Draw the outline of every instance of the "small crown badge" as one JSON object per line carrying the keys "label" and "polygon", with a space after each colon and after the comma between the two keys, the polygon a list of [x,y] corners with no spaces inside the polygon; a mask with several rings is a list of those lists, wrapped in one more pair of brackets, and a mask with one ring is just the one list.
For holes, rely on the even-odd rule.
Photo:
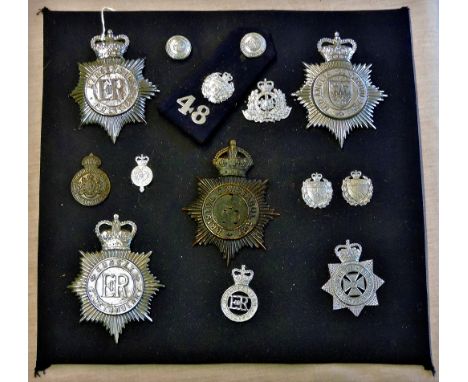
{"label": "small crown badge", "polygon": [[[108,250],[112,249],[119,250],[129,250],[131,242],[136,233],[137,228],[135,223],[131,221],[126,221],[120,222],[118,214],[114,214],[113,221],[105,220],[98,222],[95,228],[95,232],[102,245],[103,250]],[[102,230],[100,229],[105,226],[109,227],[111,228]],[[122,228],[127,226],[130,227],[130,231]]]}
{"label": "small crown badge", "polygon": [[301,191],[303,200],[309,207],[314,208],[323,208],[329,205],[332,198],[333,192],[332,186],[331,182],[326,179],[319,173],[313,173],[310,178],[305,180],[302,185]]}
{"label": "small crown badge", "polygon": [[342,194],[346,202],[352,206],[363,206],[367,204],[371,201],[373,194],[373,187],[372,180],[366,176],[360,171],[355,170],[351,172],[351,175],[345,178],[342,183]]}
{"label": "small crown badge", "polygon": [[274,88],[274,82],[266,79],[257,83],[257,89],[252,91],[248,98],[247,109],[242,111],[245,118],[252,121],[261,123],[266,122],[274,122],[282,120],[289,116],[291,109],[292,108],[287,106],[284,93],[280,90]]}
{"label": "small crown badge", "polygon": [[378,306],[378,301],[376,291],[383,285],[384,281],[373,273],[373,260],[359,261],[362,251],[362,246],[357,243],[350,243],[350,239],[343,245],[339,245],[335,247],[335,254],[339,258],[341,263],[337,264],[328,264],[330,278],[322,287],[323,290],[333,296],[333,310],[348,308],[355,316],[359,315],[365,306]]}
{"label": "small crown badge", "polygon": [[235,89],[232,75],[226,72],[222,73],[218,72],[214,72],[207,76],[203,81],[201,91],[202,91],[202,95],[212,103],[216,104],[221,103],[225,101],[231,97]]}
{"label": "small crown badge", "polygon": [[278,215],[266,202],[267,180],[255,180],[246,178],[246,174],[253,164],[252,158],[248,152],[237,146],[236,140],[230,140],[229,146],[218,151],[214,157],[212,163],[218,169],[220,177],[212,179],[199,178],[198,187],[199,197],[187,207],[183,209],[197,224],[197,230],[194,245],[206,245],[213,244],[218,247],[227,263],[244,247],[265,249],[263,232],[268,222]]}
{"label": "small crown badge", "polygon": [[252,318],[255,314],[258,308],[258,298],[254,291],[248,286],[253,278],[254,274],[253,270],[246,269],[246,265],[242,265],[240,269],[236,268],[232,270],[232,276],[235,283],[224,292],[221,298],[221,310],[227,318],[235,322],[243,322]]}
{"label": "small crown badge", "polygon": [[247,172],[253,164],[253,160],[249,153],[242,148],[238,147],[235,140],[230,140],[229,146],[218,151],[215,156],[213,160],[213,165],[218,169],[220,176],[234,176],[245,177]]}
{"label": "small crown badge", "polygon": [[101,322],[113,337],[116,344],[125,326],[130,321],[152,321],[150,315],[150,302],[160,287],[164,287],[149,270],[149,264],[151,253],[136,253],[131,251],[130,244],[137,231],[137,225],[131,221],[119,221],[119,215],[114,214],[113,220],[102,220],[95,225],[95,232],[101,243],[103,249],[98,252],[87,252],[81,251],[81,271],[73,283],[69,286],[79,298],[81,303],[81,321]]}
{"label": "small crown badge", "polygon": [[355,128],[376,128],[373,121],[373,113],[375,108],[386,96],[384,92],[372,84],[370,76],[371,72],[371,65],[367,64],[356,65],[351,63],[351,59],[357,48],[356,42],[352,39],[342,39],[337,31],[333,38],[323,38],[318,41],[317,49],[326,61],[319,64],[305,64],[305,82],[299,90],[292,94],[306,109],[308,122],[306,127],[326,127],[335,137],[342,148],[349,133]]}
{"label": "small crown badge", "polygon": [[141,154],[135,158],[137,166],[132,169],[131,176],[131,180],[133,184],[139,187],[140,192],[144,192],[146,186],[148,186],[152,181],[153,177],[153,173],[151,169],[147,165],[149,161],[149,157],[143,154]]}

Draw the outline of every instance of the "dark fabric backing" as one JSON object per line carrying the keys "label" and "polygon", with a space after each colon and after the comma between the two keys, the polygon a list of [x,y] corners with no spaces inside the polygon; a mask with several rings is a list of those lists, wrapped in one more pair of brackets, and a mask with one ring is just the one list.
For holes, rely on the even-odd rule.
{"label": "dark fabric backing", "polygon": [[[370,12],[106,12],[106,23],[116,34],[125,33],[131,38],[126,58],[147,57],[144,75],[159,86],[161,93],[147,103],[146,124],[125,125],[115,145],[100,126],[80,126],[79,106],[68,96],[78,81],[78,63],[95,60],[89,45],[91,37],[102,32],[98,12],[44,12],[44,84],[41,159],[37,371],[57,363],[222,363],[229,362],[318,363],[334,362],[420,364],[431,370],[425,259],[425,238],[416,101],[408,9]],[[241,103],[207,143],[200,146],[158,114],[157,105],[206,60],[229,33],[238,27],[258,27],[272,34],[278,57],[264,75],[285,93],[292,109],[290,117],[278,123],[258,124],[244,120]],[[151,303],[152,322],[128,323],[117,345],[101,324],[80,322],[80,301],[67,287],[80,271],[80,250],[95,251],[101,249],[93,230],[98,220],[111,219],[114,212],[137,223],[139,230],[132,244],[133,251],[153,251],[149,268],[166,286]],[[252,155],[255,164],[248,174],[250,178],[269,179],[268,201],[281,215],[266,227],[266,250],[243,249],[228,268],[215,247],[192,247],[196,224],[180,210],[197,196],[196,177],[217,177],[217,171],[211,164],[212,157],[233,138]],[[323,61],[315,47],[320,37],[332,37],[335,31],[358,41],[353,63],[373,63],[372,81],[389,95],[375,110],[375,130],[357,129],[348,137],[342,150],[328,130],[315,128],[306,131],[306,112],[290,95],[300,87],[304,79],[302,62],[318,63]],[[380,306],[366,307],[358,318],[348,310],[332,311],[332,297],[320,289],[329,277],[327,265],[338,261],[332,249],[348,239],[363,246],[362,260],[374,259],[374,272],[386,281],[378,291]],[[259,297],[259,310],[251,321],[241,324],[228,321],[220,310],[220,296],[232,283],[231,268],[243,264],[256,271],[251,286]],[[100,157],[113,187],[107,200],[96,207],[82,207],[70,196],[69,184],[83,157],[92,152]],[[374,196],[368,207],[350,207],[340,195],[341,180],[353,169],[361,170],[374,182]],[[320,211],[306,207],[300,195],[301,182],[316,170],[333,182],[334,196],[330,206]],[[142,152],[149,156],[155,179],[143,194],[130,181],[130,171],[135,166],[134,157]],[[174,63],[163,50],[168,36],[181,33],[190,39],[194,48],[189,60]]]}

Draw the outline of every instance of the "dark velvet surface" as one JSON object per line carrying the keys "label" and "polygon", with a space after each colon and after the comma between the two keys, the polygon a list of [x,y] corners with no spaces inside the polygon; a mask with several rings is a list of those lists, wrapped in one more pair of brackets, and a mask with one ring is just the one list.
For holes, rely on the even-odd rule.
{"label": "dark velvet surface", "polygon": [[[93,126],[80,127],[79,107],[68,95],[78,82],[78,63],[95,60],[88,41],[101,30],[99,13],[44,12],[44,87],[41,159],[37,369],[41,371],[53,363],[207,363],[230,362],[313,363],[335,362],[421,364],[431,369],[425,263],[425,239],[416,102],[408,9],[373,12],[106,12],[107,27],[130,36],[127,58],[147,57],[144,75],[159,86],[161,93],[147,103],[146,124],[125,125],[115,146],[102,128]],[[278,58],[263,74],[287,95],[287,102],[293,108],[288,119],[272,124],[257,124],[244,120],[240,102],[209,141],[200,146],[158,113],[157,105],[174,91],[211,56],[217,47],[235,28],[256,26],[272,34]],[[117,345],[101,324],[79,323],[80,303],[67,287],[80,271],[79,250],[100,250],[100,245],[93,231],[97,221],[111,218],[114,213],[137,223],[138,231],[131,248],[139,252],[153,250],[149,269],[166,285],[151,303],[152,322],[128,323]],[[268,202],[282,215],[266,227],[266,250],[243,249],[228,268],[215,247],[192,247],[196,224],[180,210],[197,196],[196,177],[217,177],[217,171],[211,164],[212,156],[233,138],[252,155],[255,164],[248,174],[250,178],[269,179]],[[353,58],[354,63],[373,63],[372,81],[389,95],[375,110],[374,120],[378,130],[355,130],[347,139],[343,150],[326,129],[306,129],[306,110],[289,96],[303,84],[303,62],[323,62],[315,46],[320,37],[332,37],[335,30],[357,41],[358,49]],[[374,259],[374,272],[386,282],[378,291],[380,306],[366,307],[358,318],[348,310],[332,311],[332,297],[320,289],[329,277],[327,264],[338,261],[332,249],[348,239],[363,246],[362,260]],[[219,305],[221,295],[232,282],[230,270],[244,263],[256,273],[251,285],[259,297],[259,310],[252,320],[241,325],[224,318]],[[107,200],[96,207],[83,207],[73,200],[68,186],[83,156],[92,152],[100,157],[113,187]],[[371,178],[374,184],[374,196],[370,204],[362,208],[350,207],[340,195],[341,180],[356,168]],[[306,207],[299,192],[303,180],[316,170],[333,182],[334,196],[330,206],[320,211]],[[143,194],[129,181],[135,155],[148,154],[155,178]],[[168,36],[181,33],[190,39],[194,48],[189,60],[174,63],[163,50]]]}

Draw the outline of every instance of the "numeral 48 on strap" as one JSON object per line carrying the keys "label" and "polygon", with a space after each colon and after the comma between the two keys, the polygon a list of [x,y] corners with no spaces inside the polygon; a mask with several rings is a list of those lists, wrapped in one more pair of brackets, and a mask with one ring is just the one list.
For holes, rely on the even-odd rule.
{"label": "numeral 48 on strap", "polygon": [[178,110],[181,114],[186,115],[190,114],[192,121],[196,124],[201,125],[206,123],[207,117],[210,113],[209,107],[205,105],[200,105],[196,107],[196,111],[192,105],[195,103],[196,99],[193,95],[189,95],[177,99],[176,102],[181,106]]}

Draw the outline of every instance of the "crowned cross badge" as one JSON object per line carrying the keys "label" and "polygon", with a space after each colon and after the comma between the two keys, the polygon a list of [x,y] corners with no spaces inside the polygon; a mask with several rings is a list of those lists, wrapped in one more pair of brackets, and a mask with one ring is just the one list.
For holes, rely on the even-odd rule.
{"label": "crowned cross badge", "polygon": [[373,111],[377,104],[386,97],[383,91],[372,84],[370,79],[371,65],[363,64],[355,65],[350,61],[357,48],[356,42],[351,39],[342,39],[337,31],[333,39],[327,38],[320,39],[317,45],[317,49],[324,58],[326,62],[319,64],[305,64],[305,73],[306,79],[304,84],[298,91],[293,94],[306,109],[308,121],[307,127],[325,127],[332,132],[342,147],[349,132],[358,127],[376,129],[373,120]]}
{"label": "crowned cross badge", "polygon": [[213,244],[217,246],[228,263],[236,253],[246,246],[253,248],[265,248],[263,231],[268,222],[278,215],[266,202],[267,180],[254,180],[246,179],[246,173],[253,164],[253,160],[247,151],[237,146],[236,141],[231,139],[229,146],[218,151],[213,160],[213,164],[218,170],[221,177],[209,179],[205,178],[199,179],[198,186],[199,196],[191,205],[183,210],[197,222],[197,230],[194,245],[206,245]]}
{"label": "crowned cross badge", "polygon": [[97,55],[96,61],[79,64],[79,79],[78,84],[72,92],[71,95],[78,104],[81,111],[81,124],[94,124],[101,125],[115,143],[118,136],[123,126],[128,123],[145,122],[145,100],[151,98],[158,90],[156,86],[143,77],[144,59],[140,58],[132,60],[126,60],[123,56],[129,46],[129,38],[122,34],[115,36],[109,29],[106,34],[94,36],[91,40],[91,47]]}
{"label": "crowned cross badge", "polygon": [[129,321],[153,321],[149,315],[151,299],[163,285],[152,275],[149,269],[150,253],[136,253],[131,251],[130,244],[138,229],[133,221],[120,221],[118,215],[114,215],[113,221],[106,220],[98,222],[95,228],[95,232],[102,245],[102,250],[98,252],[81,252],[81,272],[70,287],[79,298],[81,302],[81,321],[99,322],[103,324],[117,343],[124,327]]}
{"label": "crowned cross badge", "polygon": [[242,111],[246,119],[257,122],[274,122],[282,120],[289,116],[291,109],[292,108],[287,106],[284,93],[280,90],[274,88],[274,82],[266,79],[257,83],[257,89],[253,90],[248,98],[247,109]]}
{"label": "crowned cross badge", "polygon": [[333,310],[348,308],[355,316],[359,315],[365,306],[374,306],[378,305],[378,301],[376,291],[383,285],[384,281],[373,273],[373,260],[359,261],[362,251],[361,245],[356,243],[351,243],[347,239],[346,244],[335,246],[335,255],[340,259],[341,263],[337,264],[328,264],[330,279],[322,287],[322,289],[333,296]]}

